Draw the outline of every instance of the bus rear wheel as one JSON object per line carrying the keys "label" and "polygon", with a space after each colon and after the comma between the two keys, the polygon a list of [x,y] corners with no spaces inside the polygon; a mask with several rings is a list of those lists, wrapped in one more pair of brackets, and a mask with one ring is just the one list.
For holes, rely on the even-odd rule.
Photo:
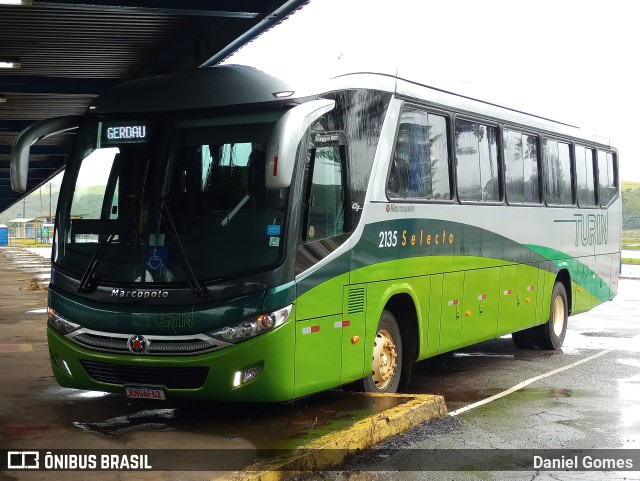
{"label": "bus rear wheel", "polygon": [[389,311],[385,310],[382,313],[377,327],[373,350],[371,365],[371,374],[364,379],[364,390],[367,392],[382,392],[393,393],[397,392],[399,386],[402,368],[402,340],[400,330],[395,316]]}
{"label": "bus rear wheel", "polygon": [[556,282],[553,289],[551,297],[549,319],[547,323],[539,326],[537,344],[541,349],[554,350],[558,349],[562,346],[566,333],[568,321],[568,306],[566,289],[562,283]]}

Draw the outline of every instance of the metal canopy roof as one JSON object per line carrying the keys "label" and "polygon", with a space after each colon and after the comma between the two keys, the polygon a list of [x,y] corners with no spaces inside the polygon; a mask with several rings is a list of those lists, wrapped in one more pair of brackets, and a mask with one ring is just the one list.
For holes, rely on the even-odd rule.
{"label": "metal canopy roof", "polygon": [[[0,69],[0,213],[25,196],[10,189],[9,158],[12,143],[19,132],[36,121],[55,116],[82,114],[93,98],[105,89],[129,79],[155,74],[215,65],[305,4],[307,0],[136,0],[34,0],[31,5],[19,6],[0,5],[0,60],[15,59],[22,63],[19,69]],[[64,133],[39,142],[32,148],[30,157],[28,191],[32,191],[60,171],[65,165],[75,133]]]}

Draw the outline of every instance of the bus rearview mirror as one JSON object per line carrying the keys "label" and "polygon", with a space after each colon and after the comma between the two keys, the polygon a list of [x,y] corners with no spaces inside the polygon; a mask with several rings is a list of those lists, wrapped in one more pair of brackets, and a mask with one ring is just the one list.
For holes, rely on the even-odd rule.
{"label": "bus rearview mirror", "polygon": [[38,141],[47,137],[70,130],[78,128],[80,121],[80,116],[63,116],[44,120],[34,123],[22,131],[15,139],[11,149],[10,166],[10,173],[12,189],[17,192],[26,192],[28,177],[30,147]]}
{"label": "bus rearview mirror", "polygon": [[335,105],[335,100],[321,99],[308,102],[295,107],[284,114],[276,124],[273,131],[267,147],[267,156],[265,174],[265,184],[267,189],[278,189],[290,187],[298,146],[304,134],[312,123],[325,113],[333,109]]}

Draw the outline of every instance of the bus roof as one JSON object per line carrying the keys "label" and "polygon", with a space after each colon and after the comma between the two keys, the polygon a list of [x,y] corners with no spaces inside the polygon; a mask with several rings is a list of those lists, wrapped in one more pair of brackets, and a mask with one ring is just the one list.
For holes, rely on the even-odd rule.
{"label": "bus roof", "polygon": [[[578,127],[493,103],[444,90],[392,74],[375,72],[357,72],[340,75],[315,87],[307,86],[297,90],[289,83],[252,67],[237,65],[227,65],[156,76],[127,82],[110,89],[98,97],[89,108],[89,112],[104,114],[108,113],[127,114],[185,110],[282,101],[287,99],[302,101],[326,93],[340,90],[362,88],[384,91],[437,108],[450,109],[472,116],[485,118],[515,126],[533,128],[554,134],[580,139],[600,145],[610,146],[609,141],[603,137],[585,133]],[[280,97],[275,94],[284,92],[286,96]]]}
{"label": "bus roof", "polygon": [[593,143],[610,147],[610,143],[607,138],[584,132],[579,127],[494,103],[456,93],[390,74],[373,72],[356,72],[341,75],[330,80],[326,91],[332,91],[356,88],[367,88],[391,92],[399,97],[425,104],[435,108],[450,109],[475,117],[487,118],[500,123],[510,124],[514,126],[534,128],[558,135],[581,139]]}
{"label": "bus roof", "polygon": [[236,65],[228,65],[216,67],[208,67],[190,71],[154,76],[126,82],[110,89],[98,97],[89,107],[88,111],[101,114],[108,113],[119,113],[126,114],[184,110],[266,102],[282,100],[274,95],[280,92],[288,92],[293,90],[289,84],[282,80],[251,67]]}

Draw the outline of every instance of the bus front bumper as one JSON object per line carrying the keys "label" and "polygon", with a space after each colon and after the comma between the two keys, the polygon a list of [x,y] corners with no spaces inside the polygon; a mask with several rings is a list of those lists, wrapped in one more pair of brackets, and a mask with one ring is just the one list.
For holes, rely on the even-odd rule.
{"label": "bus front bumper", "polygon": [[47,334],[53,373],[60,386],[86,390],[125,393],[125,385],[161,387],[167,399],[184,398],[224,401],[277,402],[292,399],[294,382],[294,322],[287,322],[275,330],[214,352],[197,355],[173,356],[161,356],[117,354],[87,349],[66,338],[49,326]]}

